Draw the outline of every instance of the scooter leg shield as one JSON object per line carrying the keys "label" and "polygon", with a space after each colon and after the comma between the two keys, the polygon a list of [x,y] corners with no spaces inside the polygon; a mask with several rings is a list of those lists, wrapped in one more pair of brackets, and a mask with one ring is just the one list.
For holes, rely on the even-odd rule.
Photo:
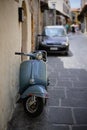
{"label": "scooter leg shield", "polygon": [[32,85],[34,86],[29,86],[24,92],[21,96],[22,99],[26,98],[26,97],[34,95],[35,96],[43,98],[48,98],[48,93],[46,89],[45,90],[45,86],[39,85]]}

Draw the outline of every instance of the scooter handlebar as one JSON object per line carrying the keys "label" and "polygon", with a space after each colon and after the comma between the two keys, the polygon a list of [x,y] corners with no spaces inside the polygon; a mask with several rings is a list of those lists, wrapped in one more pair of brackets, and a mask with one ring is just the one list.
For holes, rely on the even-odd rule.
{"label": "scooter handlebar", "polygon": [[20,55],[29,56],[33,58],[35,58],[35,55],[31,53],[29,54],[21,52],[15,52],[15,55]]}
{"label": "scooter handlebar", "polygon": [[15,52],[15,55],[24,55],[24,53],[20,52]]}
{"label": "scooter handlebar", "polygon": [[28,53],[19,52],[15,52],[15,55],[19,55],[30,56],[32,58],[38,59],[37,56],[37,54],[40,54],[37,52],[41,52],[42,53],[42,57],[43,61],[46,61],[47,59],[47,52],[45,51],[40,50],[42,51],[36,51],[32,53],[26,54]]}

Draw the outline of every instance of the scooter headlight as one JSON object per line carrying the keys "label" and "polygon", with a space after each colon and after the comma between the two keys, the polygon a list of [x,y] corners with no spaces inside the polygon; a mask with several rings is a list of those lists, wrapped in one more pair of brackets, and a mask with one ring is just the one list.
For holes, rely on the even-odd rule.
{"label": "scooter headlight", "polygon": [[29,80],[30,84],[34,84],[35,80],[32,78],[31,80],[30,78],[30,82]]}
{"label": "scooter headlight", "polygon": [[43,56],[42,57],[42,52],[38,52],[36,56],[37,59],[40,60],[41,60]]}

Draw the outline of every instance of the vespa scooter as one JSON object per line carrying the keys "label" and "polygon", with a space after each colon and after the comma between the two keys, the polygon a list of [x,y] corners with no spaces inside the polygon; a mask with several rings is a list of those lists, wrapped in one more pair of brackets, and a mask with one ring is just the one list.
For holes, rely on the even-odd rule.
{"label": "vespa scooter", "polygon": [[42,112],[44,107],[44,103],[45,104],[48,97],[47,87],[49,83],[48,82],[47,78],[46,61],[47,55],[46,51],[36,51],[38,52],[29,53],[31,54],[23,53],[15,52],[16,55],[20,55],[29,56],[30,58],[29,60],[23,61],[20,65],[20,83],[17,102],[18,103],[22,102],[25,110],[29,115],[31,117],[35,117],[39,116]]}

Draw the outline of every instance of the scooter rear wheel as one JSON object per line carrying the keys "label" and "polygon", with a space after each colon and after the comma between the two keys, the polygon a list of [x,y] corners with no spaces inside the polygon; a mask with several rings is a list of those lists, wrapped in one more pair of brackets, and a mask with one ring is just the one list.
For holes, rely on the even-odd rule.
{"label": "scooter rear wheel", "polygon": [[[24,108],[26,112],[27,112],[30,117],[36,117],[40,115],[42,113],[44,105],[43,100],[42,98],[33,96],[29,96],[28,98],[24,100]],[[34,98],[34,99],[33,100],[33,98]]]}

